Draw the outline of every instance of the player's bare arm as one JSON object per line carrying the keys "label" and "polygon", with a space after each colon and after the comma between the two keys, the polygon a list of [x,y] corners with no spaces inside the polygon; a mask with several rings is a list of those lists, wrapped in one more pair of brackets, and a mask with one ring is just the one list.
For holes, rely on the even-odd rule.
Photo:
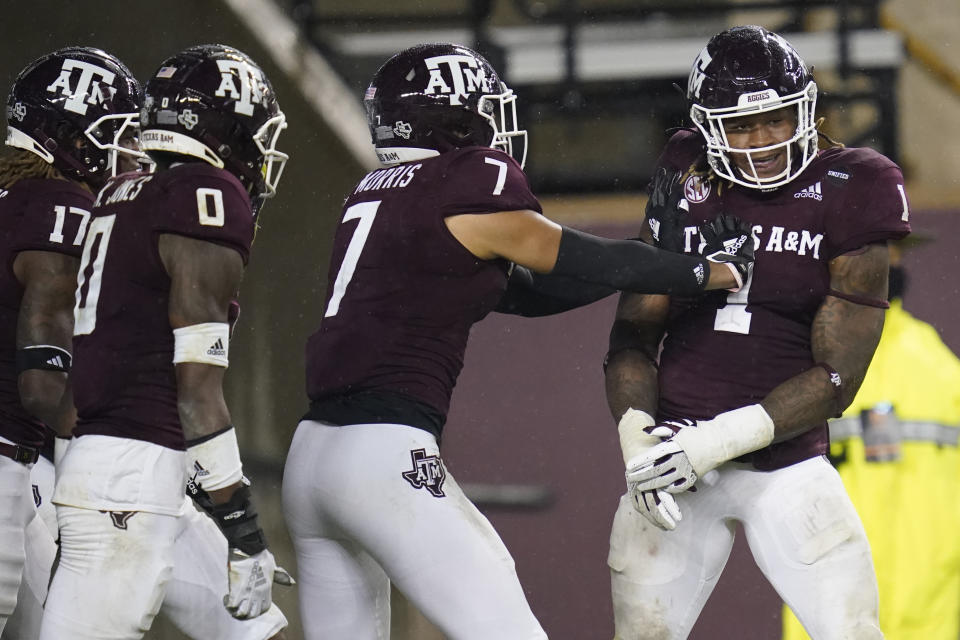
{"label": "player's bare arm", "polygon": [[838,416],[852,401],[861,384],[882,332],[885,310],[879,305],[886,300],[889,254],[885,244],[871,244],[859,250],[838,257],[830,262],[831,291],[819,308],[812,327],[812,347],[814,359],[839,373],[840,385],[836,384],[827,368],[817,366],[785,382],[773,390],[761,403],[775,423],[775,441],[788,438],[828,418]]}
{"label": "player's bare arm", "polygon": [[[24,363],[18,378],[18,385],[21,402],[28,412],[53,428],[62,436],[68,437],[75,421],[72,397],[69,391],[67,370],[70,363],[64,359],[71,351],[74,295],[79,259],[61,253],[44,251],[22,251],[14,259],[13,270],[24,290],[17,326],[18,359],[32,361]],[[66,366],[57,367],[58,361]]]}
{"label": "player's bare arm", "polygon": [[[621,451],[626,469],[631,468],[634,460],[661,442],[661,438],[651,433],[658,404],[658,372],[656,358],[669,307],[669,297],[661,295],[645,295],[624,293],[621,297],[611,331],[607,359],[605,363],[605,382],[608,405],[617,425]],[[681,512],[672,495],[660,489],[642,491],[631,485],[628,489],[629,499],[635,510],[655,526],[664,530],[673,530],[682,518]]]}
{"label": "player's bare arm", "polygon": [[[729,269],[714,269],[696,258],[661,251],[641,242],[601,238],[562,226],[531,210],[522,210],[480,214],[462,214],[446,218],[445,223],[455,238],[477,257],[486,260],[503,258],[541,273],[573,276],[627,290],[665,291],[675,279],[677,287],[685,287],[688,294],[702,290],[737,287],[737,282]],[[687,271],[703,265],[700,278],[706,280],[706,285],[701,281],[691,288],[687,282]]]}
{"label": "player's bare arm", "polygon": [[[213,243],[173,234],[161,234],[159,241],[159,253],[170,279],[169,320],[175,336],[175,356],[179,415],[188,447],[188,459],[206,474],[193,480],[198,489],[195,499],[215,520],[227,539],[229,591],[223,602],[232,615],[240,619],[253,618],[268,610],[271,603],[271,583],[293,584],[289,574],[275,563],[257,519],[248,484],[244,481],[235,432],[223,394],[222,383],[227,364],[228,322],[229,307],[242,279],[243,265],[241,255],[233,249]],[[266,581],[253,579],[257,575],[271,576]],[[209,354],[211,348],[222,353]]]}
{"label": "player's bare arm", "polygon": [[605,384],[608,406],[614,419],[619,420],[629,408],[641,410],[652,416],[656,414],[658,403],[658,374],[656,362],[657,352],[669,306],[669,296],[624,293],[620,299],[610,334],[608,355],[605,370]]}
{"label": "player's bare arm", "polygon": [[[229,306],[242,278],[243,266],[240,254],[235,250],[213,243],[173,234],[162,234],[159,240],[159,253],[171,280],[169,318],[172,330],[209,323],[226,323]],[[231,424],[231,418],[223,394],[222,383],[226,367],[196,362],[180,362],[176,367],[179,411],[185,438],[188,442],[212,435]]]}

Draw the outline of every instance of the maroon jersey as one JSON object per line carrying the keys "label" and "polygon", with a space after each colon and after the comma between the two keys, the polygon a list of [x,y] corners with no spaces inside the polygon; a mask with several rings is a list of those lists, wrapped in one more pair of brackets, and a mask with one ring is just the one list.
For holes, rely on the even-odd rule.
{"label": "maroon jersey", "polygon": [[94,197],[91,193],[72,182],[59,179],[26,179],[18,181],[9,191],[0,190],[0,257],[3,267],[0,277],[0,436],[22,445],[38,447],[44,442],[43,425],[24,410],[21,404],[18,389],[18,376],[15,363],[17,325],[23,289],[13,272],[13,264],[18,252],[28,250],[50,251],[79,257]]}
{"label": "maroon jersey", "polygon": [[[724,188],[690,177],[684,185],[693,224],[711,220],[722,211],[751,223],[757,255],[750,279],[739,292],[714,291],[695,298],[673,297],[659,369],[660,399],[659,418],[707,419],[728,410],[759,402],[779,384],[815,365],[811,348],[811,323],[829,288],[829,260],[870,243],[902,238],[909,233],[908,208],[900,169],[885,157],[870,149],[832,149],[822,151],[803,173],[787,185],[769,193],[725,184]],[[825,453],[828,441],[825,422],[794,438],[745,456],[759,469],[772,469]],[[693,132],[681,131],[670,140],[659,162],[664,166],[685,170],[702,154],[702,138]],[[696,252],[700,241],[695,227],[686,228],[687,252]]]}
{"label": "maroon jersey", "polygon": [[[413,423],[402,411],[389,409],[409,399],[433,414],[435,425],[415,425],[438,433],[446,416],[452,391],[463,364],[463,357],[470,328],[494,308],[505,290],[508,262],[478,260],[451,235],[443,220],[449,216],[526,209],[541,210],[519,165],[508,155],[490,148],[471,147],[369,173],[345,200],[343,216],[335,236],[328,277],[325,317],[307,344],[307,392],[312,401],[327,401],[362,392],[381,399],[384,392],[399,401],[372,411],[370,421]],[[344,423],[354,421],[349,416],[339,420],[321,412],[313,417]]]}
{"label": "maroon jersey", "polygon": [[185,447],[177,409],[177,394],[173,355],[174,339],[168,319],[170,280],[159,256],[158,235],[169,232],[235,248],[246,264],[255,226],[249,196],[236,178],[228,172],[202,163],[187,163],[152,175],[129,173],[112,180],[98,196],[84,246],[80,270],[75,313],[73,387],[79,419],[75,434],[101,434],[149,441],[177,450]]}

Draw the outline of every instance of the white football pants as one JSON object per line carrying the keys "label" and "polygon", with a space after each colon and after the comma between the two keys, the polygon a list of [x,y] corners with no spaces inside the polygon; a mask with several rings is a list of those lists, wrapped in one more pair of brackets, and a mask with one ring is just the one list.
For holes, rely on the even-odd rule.
{"label": "white football pants", "polygon": [[40,640],[139,640],[149,629],[161,603],[173,567],[173,546],[179,526],[178,516],[133,511],[117,514],[89,509],[57,505],[57,514],[61,537],[59,562],[49,589],[40,632]]}
{"label": "white football pants", "polygon": [[373,424],[338,427],[305,420],[298,427],[287,459],[282,491],[285,516],[298,559],[300,606],[306,640],[386,640],[390,633],[390,579],[450,640],[541,640],[547,637],[529,608],[515,571],[514,562],[491,524],[467,498],[440,461],[435,437],[420,429],[394,424]]}
{"label": "white football pants", "polygon": [[756,564],[815,640],[878,640],[884,638],[879,628],[877,582],[864,529],[835,469],[821,456],[773,472],[760,472],[745,464],[727,463],[697,482],[697,491],[675,495],[683,518],[674,531],[659,530],[633,509],[627,495],[621,499],[612,528],[609,557],[617,640],[682,640],[688,636],[724,568],[733,545],[736,522],[741,522]]}
{"label": "white football pants", "polygon": [[2,632],[15,607],[24,569],[25,557],[25,530],[33,515],[33,501],[29,479],[29,467],[4,456],[0,456],[0,632]]}
{"label": "white football pants", "polygon": [[[251,620],[238,620],[230,616],[222,604],[222,599],[227,590],[226,558],[227,548],[226,541],[216,524],[193,506],[187,497],[174,547],[174,564],[159,613],[167,618],[185,635],[196,640],[267,640],[287,626],[287,620],[275,604],[264,614]],[[40,503],[26,533],[26,565],[15,612],[10,621],[2,640],[35,640],[39,637],[40,621],[56,547],[55,539],[57,530],[55,509],[50,500],[53,494],[54,476],[53,465],[42,457],[30,472],[30,480]]]}

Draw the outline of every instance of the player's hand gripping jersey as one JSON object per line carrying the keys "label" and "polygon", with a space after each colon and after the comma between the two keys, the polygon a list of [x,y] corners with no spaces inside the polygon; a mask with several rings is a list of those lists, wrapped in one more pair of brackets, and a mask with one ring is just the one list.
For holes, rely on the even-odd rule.
{"label": "player's hand gripping jersey", "polygon": [[[814,366],[811,348],[811,323],[830,287],[829,261],[866,244],[900,238],[909,233],[908,210],[900,168],[870,149],[830,149],[822,152],[793,182],[774,191],[762,192],[688,176],[684,185],[692,226],[712,219],[721,211],[735,215],[752,224],[756,260],[746,284],[737,292],[710,292],[695,298],[673,296],[659,372],[659,419],[708,419],[722,412],[757,403],[782,382]],[[827,434],[825,423],[790,440],[775,444],[746,456],[760,469],[776,468],[826,452]],[[686,171],[703,152],[702,137],[688,130],[674,134],[660,160],[660,166]],[[700,242],[696,225],[687,228],[684,253],[696,253]]]}
{"label": "player's hand gripping jersey", "polygon": [[79,419],[75,433],[108,435],[148,441],[173,449],[185,449],[177,406],[177,389],[173,358],[174,338],[168,316],[170,281],[159,254],[158,239],[162,233],[178,234],[235,248],[246,264],[254,232],[254,220],[247,192],[230,172],[201,163],[186,163],[157,174],[126,173],[110,182],[100,193],[88,229],[81,262],[75,311],[73,388]]}
{"label": "player's hand gripping jersey", "polygon": [[[345,202],[343,215],[336,233],[328,277],[327,299],[323,321],[307,344],[307,388],[314,405],[325,405],[310,417],[333,422],[399,422],[425,428],[437,435],[445,419],[452,390],[460,372],[470,327],[489,313],[500,300],[506,285],[508,262],[501,260],[485,261],[476,258],[451,235],[443,220],[457,214],[541,209],[519,165],[508,155],[490,148],[469,147],[430,158],[374,171],[361,180]],[[386,394],[401,404],[383,402]]]}
{"label": "player's hand gripping jersey", "polygon": [[4,266],[0,278],[0,436],[25,446],[39,447],[43,444],[44,432],[43,425],[27,413],[17,392],[16,343],[17,326],[23,292],[23,288],[13,272],[13,262],[20,251],[50,251],[79,258],[94,198],[91,193],[71,181],[55,179],[25,179],[19,181],[8,191],[0,190],[0,260]]}

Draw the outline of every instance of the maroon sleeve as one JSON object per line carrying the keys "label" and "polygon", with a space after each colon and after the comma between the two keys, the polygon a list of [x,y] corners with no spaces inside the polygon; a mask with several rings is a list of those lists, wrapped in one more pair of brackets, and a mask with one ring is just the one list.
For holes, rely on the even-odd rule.
{"label": "maroon sleeve", "polygon": [[680,129],[671,136],[658,159],[656,166],[676,169],[685,172],[697,161],[704,152],[703,138],[698,132],[687,129]]}
{"label": "maroon sleeve", "polygon": [[866,162],[852,168],[850,191],[845,199],[844,210],[827,219],[828,255],[830,259],[868,244],[903,238],[910,233],[908,200],[905,193],[903,176],[900,168],[882,156],[871,151],[866,151],[871,155]]}
{"label": "maroon sleeve", "polygon": [[12,253],[29,250],[51,251],[80,258],[93,201],[93,195],[80,187],[62,180],[24,180],[7,196],[17,198],[16,207],[19,219],[16,229],[16,236],[11,246]]}
{"label": "maroon sleeve", "polygon": [[532,192],[526,177],[518,163],[509,155],[491,148],[472,147],[455,153],[443,176],[446,185],[443,191],[446,202],[442,203],[445,216],[469,213],[480,213],[521,210],[542,211],[541,205]]}
{"label": "maroon sleeve", "polygon": [[172,233],[227,246],[239,252],[246,265],[255,228],[253,213],[249,197],[238,181],[227,172],[193,164],[190,171],[180,171],[168,183],[165,203],[166,211],[156,217],[159,222],[156,230],[162,233]]}

